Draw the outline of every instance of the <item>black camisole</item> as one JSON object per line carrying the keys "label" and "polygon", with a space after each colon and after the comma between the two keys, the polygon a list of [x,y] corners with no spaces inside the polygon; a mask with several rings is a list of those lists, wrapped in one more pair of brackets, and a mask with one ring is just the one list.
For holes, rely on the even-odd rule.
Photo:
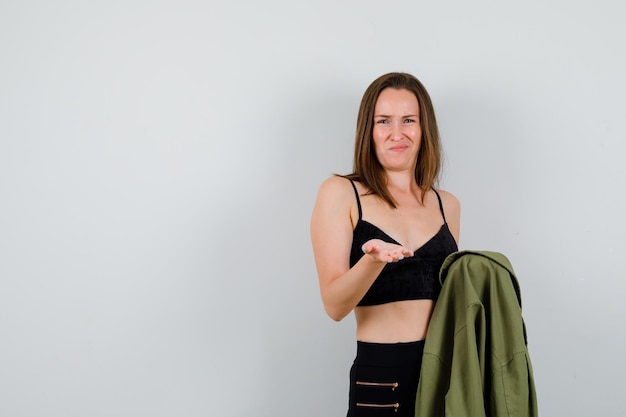
{"label": "black camisole", "polygon": [[[437,191],[433,189],[437,196],[444,223],[436,234],[422,246],[414,251],[414,256],[386,265],[357,306],[365,306],[378,305],[396,301],[426,299],[436,300],[440,292],[439,271],[446,257],[459,249],[447,225],[441,199]],[[386,242],[400,244],[376,226],[362,219],[362,210],[359,195],[355,184],[351,181],[357,200],[359,218],[353,232],[353,238],[350,257],[350,267],[354,266],[363,255],[362,245],[371,239],[380,239]]]}

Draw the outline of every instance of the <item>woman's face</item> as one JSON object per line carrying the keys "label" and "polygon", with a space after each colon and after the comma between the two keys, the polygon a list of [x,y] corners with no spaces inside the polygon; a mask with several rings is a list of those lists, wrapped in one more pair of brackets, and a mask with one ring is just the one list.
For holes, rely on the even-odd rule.
{"label": "woman's face", "polygon": [[376,154],[379,161],[386,170],[397,171],[414,171],[421,142],[421,127],[419,121],[419,104],[416,97],[410,90],[387,88],[380,93],[375,106],[374,117],[373,138]]}

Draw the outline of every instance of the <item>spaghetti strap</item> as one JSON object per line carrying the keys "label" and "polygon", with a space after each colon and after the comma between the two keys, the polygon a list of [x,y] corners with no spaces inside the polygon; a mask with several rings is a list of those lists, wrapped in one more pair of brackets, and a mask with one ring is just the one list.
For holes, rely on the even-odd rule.
{"label": "spaghetti strap", "polygon": [[356,187],[353,181],[354,180],[349,179],[350,183],[351,183],[353,188],[355,192],[356,199],[358,208],[359,220],[359,222],[362,218],[362,210],[359,195]]}
{"label": "spaghetti strap", "polygon": [[434,191],[438,199],[440,209],[444,222],[445,223],[447,224],[443,207],[442,201],[440,196],[438,192],[433,188],[432,190]]}

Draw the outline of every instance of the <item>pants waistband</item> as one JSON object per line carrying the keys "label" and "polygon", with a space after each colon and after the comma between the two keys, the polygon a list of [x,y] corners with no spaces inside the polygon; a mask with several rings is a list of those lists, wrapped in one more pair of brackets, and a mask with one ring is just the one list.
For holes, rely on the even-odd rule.
{"label": "pants waistband", "polygon": [[403,366],[414,361],[420,361],[423,354],[425,340],[420,341],[395,343],[376,343],[357,341],[357,353],[354,363],[359,365],[382,366],[386,367]]}

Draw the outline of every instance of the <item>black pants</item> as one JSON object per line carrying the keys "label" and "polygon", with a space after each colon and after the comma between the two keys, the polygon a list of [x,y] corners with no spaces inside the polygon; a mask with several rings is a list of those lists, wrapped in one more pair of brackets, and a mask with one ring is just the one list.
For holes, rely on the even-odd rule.
{"label": "black pants", "polygon": [[350,384],[348,417],[386,416],[403,417],[413,417],[415,410],[415,401],[421,366],[424,346],[424,341],[385,344],[379,343],[370,343],[357,341],[357,354],[350,372]]}

